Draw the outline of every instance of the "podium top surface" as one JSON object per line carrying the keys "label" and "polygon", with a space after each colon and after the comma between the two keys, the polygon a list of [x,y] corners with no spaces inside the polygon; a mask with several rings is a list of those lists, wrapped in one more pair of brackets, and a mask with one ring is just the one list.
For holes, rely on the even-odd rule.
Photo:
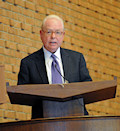
{"label": "podium top surface", "polygon": [[[43,84],[25,85],[11,86],[7,87],[7,91],[10,98],[13,102],[13,99],[16,101],[15,99],[19,98],[20,99],[26,99],[30,100],[31,98],[32,102],[35,98],[37,100],[39,99],[46,100],[61,101],[65,101],[77,98],[84,98],[84,101],[86,104],[103,100],[113,98],[115,97],[116,89],[117,85],[117,81],[115,80],[110,80],[108,81],[88,82],[69,83],[67,84]],[[17,98],[15,98],[16,96]]]}

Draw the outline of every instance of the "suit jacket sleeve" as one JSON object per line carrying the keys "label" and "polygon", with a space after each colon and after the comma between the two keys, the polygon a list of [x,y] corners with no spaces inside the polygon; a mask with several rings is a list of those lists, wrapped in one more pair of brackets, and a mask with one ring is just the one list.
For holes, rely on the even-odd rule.
{"label": "suit jacket sleeve", "polygon": [[91,76],[90,78],[89,72],[86,66],[86,62],[83,55],[81,53],[80,66],[80,75],[81,81],[92,81]]}
{"label": "suit jacket sleeve", "polygon": [[22,84],[26,84],[30,83],[29,73],[26,61],[22,60],[21,59],[20,70],[20,71],[18,75],[18,84],[17,82],[18,85]]}

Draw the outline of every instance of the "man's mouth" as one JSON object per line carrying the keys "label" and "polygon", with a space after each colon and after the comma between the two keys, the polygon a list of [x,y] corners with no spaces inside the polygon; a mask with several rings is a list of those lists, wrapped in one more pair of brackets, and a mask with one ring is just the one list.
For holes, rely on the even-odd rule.
{"label": "man's mouth", "polygon": [[51,44],[55,44],[57,42],[50,42]]}

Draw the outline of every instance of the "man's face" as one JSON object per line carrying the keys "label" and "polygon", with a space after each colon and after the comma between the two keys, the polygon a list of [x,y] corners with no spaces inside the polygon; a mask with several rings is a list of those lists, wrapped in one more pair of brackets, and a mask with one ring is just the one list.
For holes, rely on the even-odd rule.
{"label": "man's face", "polygon": [[40,36],[44,46],[47,50],[53,53],[60,47],[63,41],[64,36],[65,32],[64,33],[62,22],[60,20],[51,18],[51,19],[46,20],[46,21],[43,26],[42,30],[40,32]]}

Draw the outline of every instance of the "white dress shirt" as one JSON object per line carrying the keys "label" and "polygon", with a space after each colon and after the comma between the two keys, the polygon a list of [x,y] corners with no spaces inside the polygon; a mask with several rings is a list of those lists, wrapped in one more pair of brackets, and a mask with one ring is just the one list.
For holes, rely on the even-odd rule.
{"label": "white dress shirt", "polygon": [[[47,73],[48,79],[49,84],[52,84],[52,78],[51,69],[51,65],[53,60],[52,56],[51,58],[52,53],[45,49],[44,45],[43,48],[45,60],[46,69]],[[56,57],[57,61],[58,61],[61,73],[62,77],[63,75],[62,80],[64,84],[64,78],[63,80],[64,75],[63,70],[62,60],[61,59],[60,48],[58,48],[56,52],[54,54]]]}

